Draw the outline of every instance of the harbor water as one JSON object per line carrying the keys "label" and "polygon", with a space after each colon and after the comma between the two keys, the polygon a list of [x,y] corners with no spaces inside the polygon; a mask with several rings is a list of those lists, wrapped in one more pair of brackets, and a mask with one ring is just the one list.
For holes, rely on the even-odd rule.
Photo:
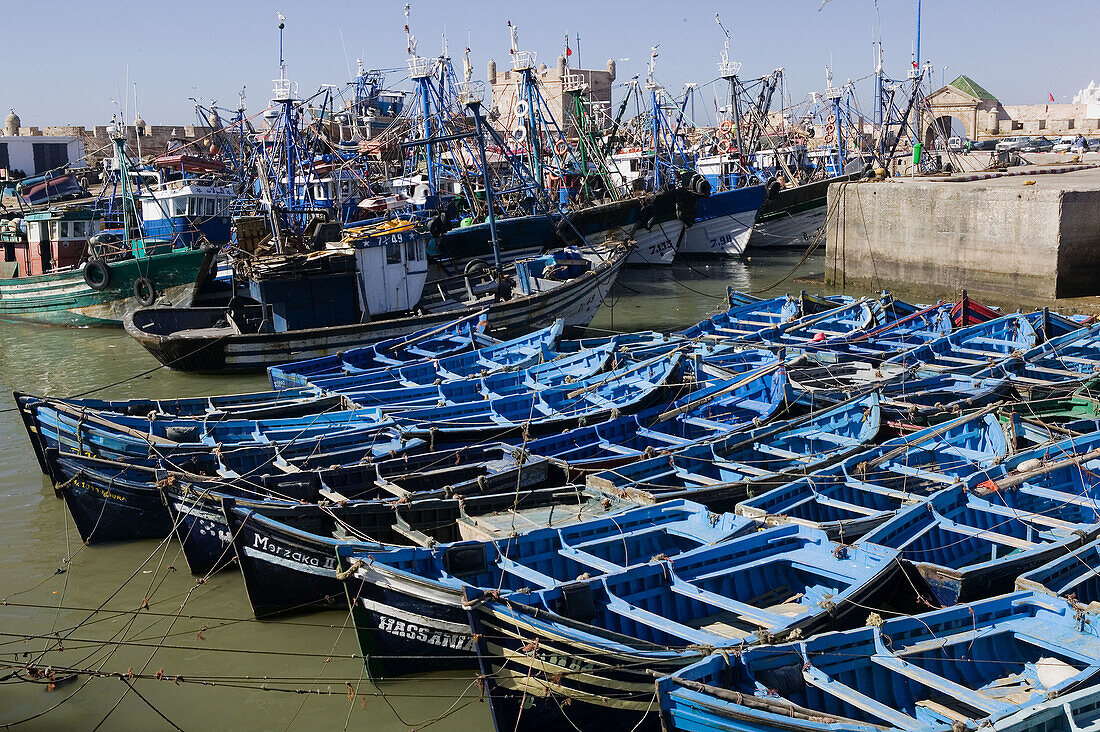
{"label": "harbor water", "polygon": [[[108,384],[96,396],[117,398],[191,396],[262,390],[268,385],[263,376],[210,377],[181,374],[162,368],[121,330],[52,328],[0,323],[0,384],[7,395],[0,401],[0,491],[5,509],[0,515],[0,693],[0,728],[105,730],[214,729],[255,730],[308,729],[437,730],[488,729],[492,723],[473,674],[453,672],[372,684],[367,681],[348,612],[312,613],[274,622],[254,621],[239,573],[225,571],[200,584],[189,574],[176,541],[83,547],[62,502],[41,473],[11,398],[12,390],[71,397]],[[593,322],[593,334],[642,329],[668,330],[686,326],[724,307],[726,287],[753,292],[780,283],[761,295],[822,289],[795,279],[821,273],[824,258],[815,255],[803,264],[801,251],[753,256],[747,260],[691,261],[669,267],[627,270]],[[51,679],[12,675],[14,663],[55,667]],[[96,669],[103,674],[69,677],[63,669]]]}

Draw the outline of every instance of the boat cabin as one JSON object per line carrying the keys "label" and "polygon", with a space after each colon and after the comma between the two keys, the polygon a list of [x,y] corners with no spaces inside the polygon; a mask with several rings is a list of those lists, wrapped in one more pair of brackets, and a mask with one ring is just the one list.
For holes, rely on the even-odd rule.
{"label": "boat cabin", "polygon": [[410,222],[392,222],[351,228],[338,246],[269,269],[255,268],[248,283],[247,296],[262,306],[262,323],[256,328],[261,332],[278,332],[368,322],[373,318],[392,313],[412,310],[419,303],[427,277],[427,235]]}
{"label": "boat cabin", "polygon": [[190,245],[206,242],[217,245],[227,243],[230,239],[230,207],[236,196],[233,186],[203,184],[192,180],[185,179],[170,182],[140,198],[144,231],[149,238],[176,240],[180,245]]}
{"label": "boat cabin", "polygon": [[62,208],[28,214],[21,220],[13,220],[0,229],[0,240],[3,244],[4,276],[33,276],[79,265],[87,250],[89,237],[99,233],[101,226],[100,214],[90,209],[78,208]]}

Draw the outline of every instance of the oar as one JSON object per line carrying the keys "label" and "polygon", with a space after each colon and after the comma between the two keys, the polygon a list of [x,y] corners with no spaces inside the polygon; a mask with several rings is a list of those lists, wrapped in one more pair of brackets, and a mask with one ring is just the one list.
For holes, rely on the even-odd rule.
{"label": "oar", "polygon": [[862,466],[862,473],[903,454],[914,447],[941,436],[959,424],[981,417],[998,409],[999,405],[993,404],[945,423],[940,427],[931,431],[918,439],[906,443],[872,460],[861,462],[857,467]]}
{"label": "oar", "polygon": [[1019,485],[1037,476],[1067,467],[1077,466],[1084,462],[1100,457],[1100,447],[1096,449],[1030,470],[1018,473],[996,482],[981,491],[982,485],[977,486],[973,492],[980,497],[993,492]]}
{"label": "oar", "polygon": [[[670,359],[669,353],[661,355],[639,363],[632,367],[621,371],[613,371],[603,379],[588,386],[567,393],[567,398],[572,399],[605,385],[611,381],[618,379],[629,374],[647,367],[663,359]],[[677,358],[683,354],[675,354]]]}
{"label": "oar", "polygon": [[782,368],[785,362],[779,361],[775,363],[750,372],[743,378],[711,394],[696,399],[680,407],[665,412],[659,415],[654,423],[657,424],[665,422],[681,414],[693,410],[702,405],[743,386],[762,376]]}

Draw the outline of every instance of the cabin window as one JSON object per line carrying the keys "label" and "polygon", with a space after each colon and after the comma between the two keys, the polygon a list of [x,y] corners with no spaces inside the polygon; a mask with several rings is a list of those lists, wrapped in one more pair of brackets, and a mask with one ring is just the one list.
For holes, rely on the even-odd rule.
{"label": "cabin window", "polygon": [[57,221],[50,221],[49,224],[49,235],[43,239],[46,240],[56,240],[59,234],[58,223]]}
{"label": "cabin window", "polygon": [[69,238],[69,222],[65,221],[61,221],[59,224],[59,238]]}
{"label": "cabin window", "polygon": [[188,199],[188,212],[190,216],[197,216],[202,214],[201,206],[201,199],[190,197]]}
{"label": "cabin window", "polygon": [[417,241],[415,240],[408,241],[405,246],[405,255],[406,261],[414,261],[418,259],[417,254]]}
{"label": "cabin window", "polygon": [[72,234],[74,238],[83,238],[87,235],[86,222],[82,221],[74,221],[72,224]]}
{"label": "cabin window", "polygon": [[178,217],[187,215],[187,199],[179,197],[172,200],[172,208],[174,212],[172,215]]}
{"label": "cabin window", "polygon": [[400,243],[392,242],[387,244],[386,248],[387,250],[387,264],[399,264],[401,261]]}
{"label": "cabin window", "polygon": [[216,204],[216,200],[213,198],[206,198],[205,201],[205,212],[208,217],[213,217],[215,214]]}

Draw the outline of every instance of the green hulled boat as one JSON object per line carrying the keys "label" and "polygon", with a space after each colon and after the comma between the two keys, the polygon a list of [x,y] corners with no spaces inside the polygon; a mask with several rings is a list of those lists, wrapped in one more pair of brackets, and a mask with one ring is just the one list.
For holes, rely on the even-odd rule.
{"label": "green hulled boat", "polygon": [[140,308],[155,306],[190,307],[199,283],[210,270],[216,251],[177,246],[173,241],[148,239],[139,234],[123,139],[115,139],[122,186],[123,226],[119,231],[103,231],[100,213],[90,208],[60,207],[34,212],[0,224],[0,319],[74,326],[120,326],[126,315]]}

